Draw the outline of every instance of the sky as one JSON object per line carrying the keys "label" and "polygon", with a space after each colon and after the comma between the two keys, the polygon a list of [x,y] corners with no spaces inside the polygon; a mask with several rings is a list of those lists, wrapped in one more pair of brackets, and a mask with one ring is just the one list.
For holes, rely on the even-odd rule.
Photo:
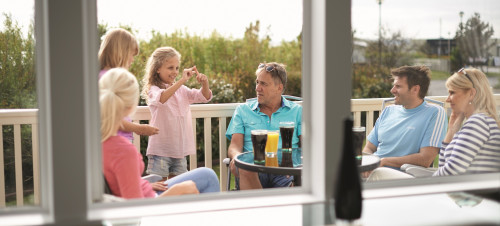
{"label": "sky", "polygon": [[[98,23],[106,23],[111,27],[122,25],[128,25],[138,30],[137,36],[141,39],[148,39],[153,29],[162,33],[171,33],[177,30],[186,31],[191,34],[206,36],[210,35],[214,30],[226,37],[233,38],[243,38],[245,28],[256,21],[260,20],[261,36],[269,35],[274,43],[293,40],[299,35],[302,28],[302,0],[253,0],[249,1],[235,0],[98,0]],[[459,12],[464,11],[463,20],[464,22],[476,12],[480,13],[482,20],[490,23],[495,31],[494,38],[500,38],[500,0],[383,0],[380,9],[377,0],[352,0],[352,28],[356,30],[355,37],[369,39],[377,39],[379,26],[379,8],[381,12],[382,26],[392,32],[401,31],[404,37],[421,39],[436,38],[449,38],[453,36],[460,22]],[[33,0],[0,0],[0,13],[10,12],[13,18],[26,28],[33,16]],[[0,29],[3,28],[3,14],[0,18]]]}

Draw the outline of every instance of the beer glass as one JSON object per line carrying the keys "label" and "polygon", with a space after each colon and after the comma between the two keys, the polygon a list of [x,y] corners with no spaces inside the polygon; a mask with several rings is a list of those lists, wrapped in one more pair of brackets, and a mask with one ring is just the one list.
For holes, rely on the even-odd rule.
{"label": "beer glass", "polygon": [[266,148],[265,166],[269,166],[278,167],[278,158],[277,153],[279,137],[279,131],[275,130],[277,131],[268,131],[267,135],[267,139]]}
{"label": "beer glass", "polygon": [[268,131],[266,130],[252,130],[251,133],[251,138],[253,146],[254,158],[254,164],[259,165],[265,165],[265,150],[267,139],[267,135]]}
{"label": "beer glass", "polygon": [[280,133],[282,141],[282,149],[290,149],[292,148],[292,144],[294,128],[294,122],[280,122]]}
{"label": "beer glass", "polygon": [[352,128],[353,134],[353,147],[356,158],[358,165],[361,165],[362,155],[363,144],[366,136],[365,127],[354,127]]}

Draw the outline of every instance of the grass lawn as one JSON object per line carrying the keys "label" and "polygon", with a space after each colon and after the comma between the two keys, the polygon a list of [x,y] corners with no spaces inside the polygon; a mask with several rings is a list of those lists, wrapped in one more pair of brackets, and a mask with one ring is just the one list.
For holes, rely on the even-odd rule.
{"label": "grass lawn", "polygon": [[431,71],[431,76],[432,80],[445,80],[449,77],[450,77],[451,74],[447,73],[449,72],[439,71]]}
{"label": "grass lawn", "polygon": [[[445,80],[450,76],[452,75],[447,72],[439,71],[432,71],[431,76],[433,81],[434,80]],[[500,73],[497,73],[489,72],[484,74],[488,75],[486,76],[489,77],[498,77],[500,80]],[[500,83],[499,83],[493,88],[497,89],[500,89]]]}
{"label": "grass lawn", "polygon": [[[214,170],[217,175],[220,181],[220,166],[218,165],[213,165],[212,168]],[[234,189],[235,184],[234,186],[235,179],[234,181],[234,175],[231,174],[231,180],[230,189]]]}

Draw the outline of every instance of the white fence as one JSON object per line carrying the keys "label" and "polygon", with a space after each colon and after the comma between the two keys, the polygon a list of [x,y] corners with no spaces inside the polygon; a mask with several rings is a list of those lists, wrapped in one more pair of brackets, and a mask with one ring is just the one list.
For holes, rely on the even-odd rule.
{"label": "white fence", "polygon": [[[193,105],[191,106],[193,125],[196,125],[196,119],[203,119],[204,149],[202,150],[205,156],[204,163],[206,167],[212,168],[213,164],[212,154],[214,149],[219,152],[220,178],[220,184],[221,190],[225,190],[227,181],[227,168],[222,160],[227,157],[227,140],[225,136],[228,120],[232,115],[239,103],[232,103],[230,104],[213,104]],[[8,110],[0,110],[0,126],[13,126],[13,139],[15,166],[15,181],[17,206],[24,206],[23,177],[21,143],[21,125],[27,125],[31,126],[32,131],[37,131],[38,127],[37,109],[10,109]],[[353,114],[355,126],[366,126],[367,135],[372,130],[377,112],[380,112],[384,98],[374,98],[370,99],[351,99],[351,110]],[[34,204],[37,205],[40,199],[40,186],[38,138],[38,132],[30,134],[32,142],[33,175],[34,193]],[[4,138],[3,129],[0,129],[0,208],[6,206],[5,162],[3,142]],[[148,107],[140,106],[132,119],[135,123],[141,120],[150,120],[151,116]],[[218,122],[218,131],[219,147],[212,147],[212,119],[216,118]],[[193,169],[197,167],[197,158],[193,154],[190,158],[190,168]],[[140,144],[140,140],[138,135],[134,135],[134,144],[139,150]],[[428,98],[444,102],[447,97],[441,96],[433,96]],[[500,104],[500,94],[495,95],[497,104]],[[445,103],[445,108],[449,111],[449,104]],[[193,126],[194,133],[196,136],[196,126]]]}

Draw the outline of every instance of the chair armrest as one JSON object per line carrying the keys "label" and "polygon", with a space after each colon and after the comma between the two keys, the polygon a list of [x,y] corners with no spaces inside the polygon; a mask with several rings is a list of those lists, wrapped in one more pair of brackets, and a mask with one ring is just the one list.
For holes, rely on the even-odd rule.
{"label": "chair armrest", "polygon": [[121,202],[125,201],[126,199],[116,196],[109,194],[103,194],[103,198],[102,202],[104,203]]}
{"label": "chair armrest", "polygon": [[425,177],[429,177],[433,175],[433,173],[438,169],[436,168],[427,168],[420,166],[409,164],[403,164],[400,169],[405,172],[417,178]]}
{"label": "chair armrest", "polygon": [[163,179],[164,178],[159,175],[153,174],[149,174],[149,175],[142,177],[142,179],[146,180],[151,183],[153,183],[159,181]]}

